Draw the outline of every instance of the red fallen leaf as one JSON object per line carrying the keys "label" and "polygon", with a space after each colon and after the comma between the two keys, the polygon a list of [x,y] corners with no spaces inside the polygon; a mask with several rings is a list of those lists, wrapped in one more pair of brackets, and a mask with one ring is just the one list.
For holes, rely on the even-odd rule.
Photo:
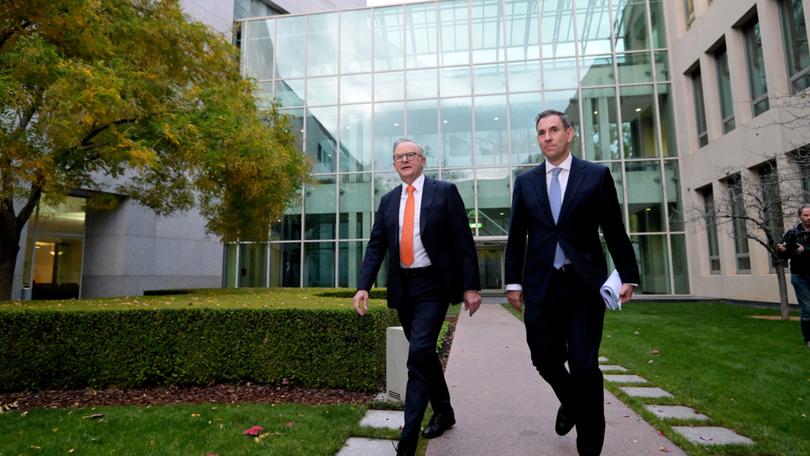
{"label": "red fallen leaf", "polygon": [[264,428],[258,425],[256,425],[252,427],[245,430],[244,430],[242,434],[246,436],[254,436],[254,437],[259,435],[263,429]]}
{"label": "red fallen leaf", "polygon": [[288,421],[287,426],[287,428],[292,428],[294,425],[293,421]]}

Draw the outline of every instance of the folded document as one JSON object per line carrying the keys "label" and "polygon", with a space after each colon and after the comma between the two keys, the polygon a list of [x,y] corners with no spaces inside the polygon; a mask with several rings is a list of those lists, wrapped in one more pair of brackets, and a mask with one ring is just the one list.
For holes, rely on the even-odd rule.
{"label": "folded document", "polygon": [[614,269],[600,289],[600,292],[605,303],[607,309],[614,310],[621,310],[621,302],[620,293],[622,285],[622,282],[617,271]]}

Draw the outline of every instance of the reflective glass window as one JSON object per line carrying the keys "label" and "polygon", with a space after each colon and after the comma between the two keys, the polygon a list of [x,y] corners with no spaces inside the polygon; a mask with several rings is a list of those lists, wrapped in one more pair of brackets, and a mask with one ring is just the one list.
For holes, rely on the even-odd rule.
{"label": "reflective glass window", "polygon": [[411,70],[406,72],[406,93],[408,99],[431,98],[436,98],[438,94],[438,72],[436,68],[431,69],[417,70]]}
{"label": "reflective glass window", "polygon": [[620,87],[620,104],[622,124],[622,134],[624,153],[624,158],[651,158],[659,156],[659,153],[656,116],[652,86],[626,86]]}
{"label": "reflective glass window", "polygon": [[491,64],[487,65],[477,65],[473,67],[474,92],[478,95],[485,94],[502,93],[506,93],[506,77],[504,64]]}
{"label": "reflective glass window", "polygon": [[576,15],[578,31],[580,39],[580,55],[595,55],[611,53],[611,27],[610,10],[608,4],[608,0],[592,0],[587,2],[577,2],[577,8]]}
{"label": "reflective glass window", "polygon": [[728,190],[728,204],[731,210],[732,228],[735,250],[737,273],[750,273],[751,268],[750,263],[746,217],[746,211],[742,186],[739,174],[726,178],[726,183]]}
{"label": "reflective glass window", "polygon": [[581,132],[579,110],[579,98],[576,90],[565,90],[563,91],[544,92],[543,97],[543,109],[555,109],[564,113],[568,116],[573,124],[573,128],[575,132],[575,137],[570,146],[570,151],[578,157],[582,157],[581,153],[580,140]]}
{"label": "reflective glass window", "polygon": [[544,87],[545,90],[556,90],[570,88],[576,88],[578,84],[578,79],[576,65],[576,60],[573,58],[567,58],[563,59],[559,59],[545,60],[542,62]]}
{"label": "reflective glass window", "polygon": [[535,91],[541,89],[541,67],[539,61],[529,61],[509,63],[507,72],[508,76],[509,92],[511,93],[527,91]]}
{"label": "reflective glass window", "polygon": [[670,79],[668,56],[668,51],[654,51],[655,69],[657,82],[669,81]]}
{"label": "reflective glass window", "polygon": [[661,171],[659,161],[653,161],[631,161],[625,163],[626,183],[628,196],[629,226],[630,232],[665,232],[663,192],[661,186]]}
{"label": "reflective glass window", "polygon": [[653,47],[658,49],[667,48],[666,29],[666,23],[664,11],[663,0],[650,0],[651,24],[652,29]]}
{"label": "reflective glass window", "polygon": [[350,103],[370,102],[372,99],[372,78],[371,74],[355,74],[357,75],[340,76],[340,100],[341,104]]}
{"label": "reflective glass window", "polygon": [[442,172],[441,179],[455,184],[462,198],[468,218],[468,220],[474,236],[477,235],[477,229],[475,216],[474,182],[474,175],[472,169],[447,169]]}
{"label": "reflective glass window", "polygon": [[701,74],[699,66],[690,75],[692,88],[696,122],[698,141],[699,147],[705,146],[708,142],[708,138],[704,100]]}
{"label": "reflective glass window", "polygon": [[667,294],[671,293],[669,273],[669,265],[666,235],[632,235],[631,240],[637,253],[637,259],[641,275],[639,286],[637,291],[646,294]]}
{"label": "reflective glass window", "polygon": [[542,58],[572,57],[576,55],[576,46],[574,34],[573,13],[569,2],[540,1],[540,6],[542,53]]}
{"label": "reflective glass window", "polygon": [[440,107],[440,121],[442,152],[444,166],[472,166],[472,102],[469,97],[462,98],[442,99]]}
{"label": "reflective glass window", "polygon": [[730,74],[727,51],[724,45],[715,54],[715,58],[717,67],[717,71],[721,111],[723,128],[723,132],[727,133],[735,128],[735,119],[733,107],[733,102],[731,86]]}
{"label": "reflective glass window", "polygon": [[270,256],[271,260],[270,273],[270,286],[275,287],[301,287],[301,243],[272,243],[270,246]]}
{"label": "reflective glass window", "polygon": [[396,72],[376,73],[373,75],[374,83],[374,97],[375,101],[391,101],[404,99],[405,88],[404,81],[404,74],[401,70]]}
{"label": "reflective glass window", "polygon": [[275,96],[283,107],[295,107],[304,105],[305,91],[305,79],[293,79],[289,80],[276,80],[276,92]]}
{"label": "reflective glass window", "polygon": [[617,54],[617,62],[619,82],[623,84],[634,83],[652,83],[652,72],[651,55],[646,51],[641,53],[631,53]]}
{"label": "reflective glass window", "polygon": [[475,165],[500,164],[508,164],[508,136],[506,112],[506,100],[504,95],[497,96],[475,97]]}
{"label": "reflective glass window", "polygon": [[608,55],[603,56],[583,57],[580,60],[580,73],[583,87],[592,86],[596,86],[611,85],[615,83],[615,80],[612,56]]}
{"label": "reflective glass window", "polygon": [[366,9],[364,10],[346,11],[340,13],[340,70],[342,74],[351,73],[370,72],[372,68],[373,57],[372,50],[372,10]]}
{"label": "reflective glass window", "polygon": [[404,37],[404,15],[402,7],[375,8],[374,17],[374,71],[400,70],[404,68],[404,60],[405,56],[404,51],[405,44]]}
{"label": "reflective glass window", "polygon": [[585,159],[592,160],[616,160],[620,158],[619,141],[618,116],[615,89],[611,88],[601,88],[599,89],[583,89],[582,93],[583,113],[583,120],[582,131],[585,148]]}
{"label": "reflective glass window", "polygon": [[378,212],[380,202],[383,196],[393,190],[401,188],[401,180],[397,173],[374,173],[374,210]]}
{"label": "reflective glass window", "polygon": [[321,78],[311,78],[307,79],[307,103],[309,106],[318,105],[332,105],[337,104],[338,98],[338,77],[323,77]]}
{"label": "reflective glass window", "polygon": [[508,232],[508,226],[511,204],[511,194],[509,185],[510,175],[510,168],[477,168],[476,173],[477,194],[478,202],[478,236],[506,236]]}
{"label": "reflective glass window", "polygon": [[288,205],[285,209],[285,213],[271,226],[271,239],[275,241],[278,240],[300,240],[302,235],[301,214],[301,209],[300,198],[297,198],[296,201]]}
{"label": "reflective glass window", "polygon": [[406,45],[406,61],[408,68],[429,68],[437,66],[437,47],[436,3],[431,3],[408,5],[406,10],[407,14],[405,39]]}
{"label": "reflective glass window", "polygon": [[614,0],[613,5],[613,9],[615,41],[615,48],[616,52],[620,52],[649,49],[649,35],[647,27],[647,21],[646,4],[645,0]]}
{"label": "reflective glass window", "polygon": [[342,174],[340,178],[339,197],[339,239],[358,239],[369,238],[371,231],[372,193],[371,177],[369,173]]}
{"label": "reflective glass window", "polygon": [[370,171],[373,153],[372,144],[372,123],[371,118],[372,104],[360,104],[340,106],[340,167],[341,171]]}
{"label": "reflective glass window", "polygon": [[436,100],[427,100],[423,101],[407,102],[407,131],[406,135],[421,145],[427,158],[427,167],[434,167],[439,165],[440,161],[438,154],[439,139],[438,136],[438,109]]}
{"label": "reflective glass window", "polygon": [[524,0],[505,0],[506,57],[508,61],[535,59],[540,58],[540,42],[538,30],[538,19],[537,2]]}
{"label": "reflective glass window", "polygon": [[323,175],[315,177],[315,183],[305,185],[305,201],[304,240],[319,240],[334,239],[336,234],[335,230],[336,216],[336,179],[335,175]]}
{"label": "reflective glass window", "polygon": [[686,240],[684,234],[671,234],[672,265],[674,282],[674,294],[690,294],[688,268],[688,260],[686,250]]}
{"label": "reflective glass window", "polygon": [[803,9],[804,0],[780,0],[780,12],[788,71],[792,89],[794,93],[800,92],[810,86],[810,50],[808,43],[806,20]]}
{"label": "reflective glass window", "polygon": [[289,115],[290,127],[296,138],[296,143],[299,150],[303,151],[304,149],[303,145],[304,133],[304,108],[299,108],[297,109],[283,109],[278,112],[283,115]]}
{"label": "reflective glass window", "polygon": [[461,67],[439,68],[440,88],[440,94],[442,97],[467,96],[471,95],[472,85],[469,66]]}
{"label": "reflective glass window", "polygon": [[267,278],[268,256],[268,249],[266,243],[239,243],[239,264],[238,287],[265,287]]}
{"label": "reflective glass window", "polygon": [[258,89],[255,94],[255,97],[257,104],[258,109],[262,110],[265,109],[270,109],[272,102],[274,97],[272,92],[273,88],[273,82],[271,81],[258,82]]}
{"label": "reflective glass window", "polygon": [[666,187],[667,201],[667,207],[669,214],[669,231],[684,231],[684,213],[681,200],[678,160],[666,160],[664,163],[664,174]]}
{"label": "reflective glass window", "polygon": [[504,61],[504,49],[503,45],[504,33],[502,24],[503,18],[500,0],[479,0],[471,3],[472,51],[472,63],[482,63]]}
{"label": "reflective glass window", "polygon": [[753,117],[761,114],[769,109],[766,75],[763,57],[761,33],[758,20],[754,18],[755,19],[743,28],[743,33],[745,40],[747,65],[750,93],[752,104]]}
{"label": "reflective glass window", "polygon": [[237,280],[237,260],[238,244],[234,243],[225,244],[224,254],[223,277],[223,288],[236,288]]}
{"label": "reflective glass window", "polygon": [[393,170],[392,158],[393,150],[393,143],[398,139],[405,136],[405,110],[403,102],[394,102],[390,103],[374,103],[374,134],[375,168],[376,172]]}
{"label": "reflective glass window", "polygon": [[[308,64],[308,77],[338,74],[338,50],[337,48],[339,40],[338,32],[339,16],[334,13],[328,13],[326,14],[317,14],[309,16],[307,48]],[[300,52],[300,42],[297,50]]]}
{"label": "reflective glass window", "polygon": [[660,118],[660,124],[663,150],[661,154],[665,157],[678,157],[678,152],[676,139],[677,135],[675,128],[673,105],[670,84],[660,84],[656,86],[658,91],[658,102]]}
{"label": "reflective glass window", "polygon": [[305,76],[305,69],[306,65],[305,54],[302,50],[302,43],[306,43],[306,16],[291,16],[277,19],[276,23],[277,27],[276,64],[276,68],[277,78],[283,79],[301,77]]}
{"label": "reflective glass window", "polygon": [[339,270],[338,283],[339,287],[355,289],[357,286],[357,279],[362,263],[366,243],[359,241],[351,241],[347,242],[338,242],[338,272]]}
{"label": "reflective glass window", "polygon": [[721,266],[715,205],[712,187],[713,186],[709,185],[699,190],[703,203],[703,216],[705,223],[709,269],[712,274],[717,274],[721,273]]}
{"label": "reflective glass window", "polygon": [[335,172],[337,164],[337,154],[336,150],[337,144],[337,107],[323,107],[321,108],[309,108],[307,114],[306,139],[306,153],[312,158],[313,162],[312,172],[316,173],[331,172]]}
{"label": "reflective glass window", "polygon": [[440,65],[460,65],[469,63],[469,27],[468,8],[466,2],[439,2],[440,26],[439,31],[439,57]]}
{"label": "reflective glass window", "polygon": [[335,287],[335,250],[336,246],[334,242],[316,242],[314,243],[304,243],[304,268],[303,287]]}
{"label": "reflective glass window", "polygon": [[510,94],[510,126],[509,131],[511,143],[511,162],[517,164],[525,164],[538,163],[542,160],[536,138],[536,127],[534,123],[534,118],[545,106],[542,102],[541,93],[528,93],[524,94]]}
{"label": "reflective glass window", "polygon": [[273,47],[272,42],[273,38],[275,21],[267,20],[257,20],[244,22],[242,42],[242,52],[246,54],[242,59],[242,63],[246,66],[243,69],[246,76],[260,80],[267,79],[272,79],[273,75],[272,71],[273,61]]}

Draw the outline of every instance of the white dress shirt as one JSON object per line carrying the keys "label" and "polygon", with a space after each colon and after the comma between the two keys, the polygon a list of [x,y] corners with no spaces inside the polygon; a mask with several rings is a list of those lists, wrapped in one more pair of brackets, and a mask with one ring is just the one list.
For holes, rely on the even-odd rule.
{"label": "white dress shirt", "polygon": [[[414,240],[413,244],[414,252],[414,261],[408,268],[418,268],[430,266],[432,264],[421,240],[420,225],[421,207],[425,178],[424,174],[418,177],[412,184],[415,189],[414,194]],[[401,239],[405,208],[408,194],[407,190],[408,184],[403,182],[401,189],[401,198],[399,208],[399,224],[398,239]],[[400,261],[400,266],[405,268],[404,264]]]}

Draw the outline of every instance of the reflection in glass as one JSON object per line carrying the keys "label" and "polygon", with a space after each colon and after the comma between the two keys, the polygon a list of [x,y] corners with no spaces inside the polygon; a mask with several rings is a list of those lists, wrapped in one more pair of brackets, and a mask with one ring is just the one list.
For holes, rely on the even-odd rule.
{"label": "reflection in glass", "polygon": [[472,166],[472,111],[470,98],[441,99],[440,125],[443,162],[444,166]]}
{"label": "reflection in glass", "polygon": [[613,68],[613,58],[609,55],[603,55],[605,56],[585,57],[580,59],[580,70],[582,86],[595,86],[610,85],[614,84],[615,80]]}
{"label": "reflection in glass", "polygon": [[258,21],[249,21],[244,23],[243,32],[243,42],[241,52],[248,54],[242,60],[244,66],[243,71],[246,77],[254,78],[258,80],[268,79],[272,79],[273,75],[272,70],[274,49],[272,43],[275,22],[268,20],[260,20]]}
{"label": "reflection in glass", "polygon": [[674,294],[690,294],[688,270],[688,261],[686,247],[685,234],[673,234],[670,236],[671,242],[673,271],[674,279]]}
{"label": "reflection in glass", "polygon": [[472,35],[472,59],[473,63],[478,63],[503,61],[504,57],[503,40],[503,31],[502,26],[503,14],[500,0],[479,0],[472,3],[471,7],[472,15],[471,19]]}
{"label": "reflection in glass", "polygon": [[472,169],[450,169],[443,171],[441,178],[446,181],[454,183],[458,189],[463,201],[472,231],[474,236],[477,235],[477,228],[475,214],[474,188],[473,187],[474,182]]}
{"label": "reflection in glass", "polygon": [[663,149],[662,154],[665,157],[677,157],[678,151],[676,141],[676,137],[673,108],[670,93],[671,88],[670,84],[660,84],[656,86],[659,94],[658,97],[662,145]]}
{"label": "reflection in glass", "polygon": [[610,170],[611,176],[614,182],[614,188],[616,192],[618,201],[619,201],[621,217],[626,227],[627,223],[624,216],[624,209],[625,201],[623,187],[623,179],[622,166],[621,162],[604,162],[603,165],[607,166]]}
{"label": "reflection in glass", "polygon": [[477,179],[478,211],[479,236],[504,236],[508,234],[508,225],[511,202],[511,194],[509,186],[510,168],[479,168],[476,172]]}
{"label": "reflection in glass", "polygon": [[565,113],[571,120],[575,132],[575,136],[570,146],[571,152],[578,157],[582,157],[580,143],[581,130],[579,117],[579,99],[576,90],[565,90],[567,91],[547,92],[544,93],[543,110],[548,109],[554,109]]}
{"label": "reflection in glass", "polygon": [[270,287],[300,287],[301,268],[300,264],[301,258],[301,244],[297,242],[295,243],[270,243],[270,256],[271,260],[270,273]]}
{"label": "reflection in glass", "polygon": [[304,275],[303,279],[304,287],[335,287],[335,248],[336,246],[334,242],[317,242],[315,243],[304,243]]}
{"label": "reflection in glass", "polygon": [[404,42],[403,7],[386,7],[374,9],[374,71],[399,70],[404,68]]}
{"label": "reflection in glass", "polygon": [[508,135],[506,113],[506,101],[504,96],[475,97],[475,161],[477,165],[496,164],[508,164]]}
{"label": "reflection in glass", "polygon": [[360,75],[341,76],[340,81],[340,102],[343,104],[368,102],[372,101],[372,79],[371,74],[358,74]]}
{"label": "reflection in glass", "polygon": [[374,168],[378,172],[383,171],[392,170],[392,158],[393,143],[398,139],[405,136],[404,102],[394,102],[392,103],[374,103],[375,116],[374,125],[374,140],[375,162]]}
{"label": "reflection in glass", "polygon": [[362,104],[360,105],[348,105],[340,107],[340,146],[341,150],[340,161],[340,171],[370,171],[373,152],[372,147],[372,131],[371,114],[372,108],[371,104]]}
{"label": "reflection in glass", "polygon": [[267,243],[239,243],[239,260],[238,287],[266,287],[266,282],[268,261],[267,254],[268,254]]}
{"label": "reflection in glass", "polygon": [[276,68],[277,78],[282,79],[303,77],[306,63],[304,59],[305,55],[302,51],[301,43],[306,42],[306,37],[305,33],[306,27],[306,16],[290,16],[277,19],[277,32],[276,59]]}
{"label": "reflection in glass", "polygon": [[666,23],[664,13],[663,0],[650,0],[651,18],[651,25],[653,32],[653,47],[657,49],[663,48],[667,48],[666,31]]}
{"label": "reflection in glass", "polygon": [[540,111],[542,106],[540,93],[529,93],[525,94],[510,95],[510,119],[511,125],[509,131],[511,138],[512,163],[518,163],[523,164],[536,163],[542,160],[539,148],[536,141],[536,128],[534,124],[534,118]]}
{"label": "reflection in glass", "polygon": [[468,10],[466,2],[440,2],[439,6],[440,22],[441,26],[439,29],[439,55],[440,65],[465,65],[469,63],[468,15]]}
{"label": "reflection in glass", "polygon": [[625,163],[628,198],[629,228],[630,232],[658,232],[665,231],[664,219],[663,196],[661,180],[661,169],[658,161],[633,161]]}
{"label": "reflection in glass", "polygon": [[371,176],[367,173],[342,175],[340,179],[339,202],[339,239],[361,239],[370,237],[371,227],[372,197]]}
{"label": "reflection in glass", "polygon": [[427,100],[423,101],[408,102],[407,107],[407,136],[421,145],[428,160],[426,167],[436,167],[440,162],[440,157],[437,155],[439,142],[437,125],[438,121],[438,112],[436,100]]}
{"label": "reflection in glass", "polygon": [[506,93],[505,64],[491,64],[489,65],[478,65],[473,67],[474,92],[479,95],[483,94]]}
{"label": "reflection in glass", "polygon": [[753,22],[749,23],[743,30],[745,42],[749,84],[752,103],[753,116],[755,117],[769,109],[769,105],[767,91],[767,85],[762,46],[762,39],[758,20],[754,18]]}
{"label": "reflection in glass", "polygon": [[237,276],[235,269],[237,259],[238,243],[230,243],[225,245],[223,264],[223,288],[236,288]]}
{"label": "reflection in glass", "polygon": [[271,226],[271,239],[275,241],[280,240],[300,240],[302,235],[301,228],[301,224],[300,203],[287,208],[284,216]]}
{"label": "reflection in glass", "polygon": [[728,54],[724,45],[715,54],[719,91],[721,112],[723,128],[723,132],[727,133],[735,128],[735,119],[733,107],[733,101],[728,60]]}
{"label": "reflection in glass", "polygon": [[357,279],[362,263],[364,251],[366,243],[358,241],[352,241],[348,242],[338,242],[338,268],[339,272],[338,283],[339,287],[355,289],[357,286]]}
{"label": "reflection in glass", "polygon": [[338,41],[338,15],[334,13],[328,13],[324,14],[315,14],[309,16],[307,48],[308,64],[308,77],[338,74],[338,51],[337,47]]}
{"label": "reflection in glass", "polygon": [[618,134],[618,122],[615,92],[614,88],[601,88],[599,89],[583,89],[582,93],[583,109],[583,124],[582,128],[585,147],[585,160],[616,160],[620,158]]}
{"label": "reflection in glass", "polygon": [[525,62],[516,62],[508,64],[508,72],[509,93],[529,91],[535,91],[541,89],[541,67],[539,61],[527,61]]}
{"label": "reflection in glass", "polygon": [[611,25],[608,4],[608,0],[592,0],[584,3],[578,1],[578,7],[576,12],[578,29],[580,37],[580,45],[581,55],[593,55],[611,53]]}
{"label": "reflection in glass", "polygon": [[315,177],[315,183],[305,185],[305,208],[304,239],[309,240],[322,240],[335,238],[336,207],[336,184],[334,175],[323,175]]}
{"label": "reflection in glass", "polygon": [[684,216],[681,202],[681,198],[678,162],[674,160],[668,160],[664,162],[664,172],[667,196],[667,203],[669,215],[669,231],[684,231]]}
{"label": "reflection in glass", "polygon": [[655,70],[657,82],[668,81],[670,78],[668,62],[668,51],[654,51],[655,66]]}
{"label": "reflection in glass", "polygon": [[400,71],[395,72],[381,73],[376,73],[373,75],[374,81],[374,98],[376,102],[400,100],[404,99],[404,73]]}
{"label": "reflection in glass", "polygon": [[804,0],[783,0],[779,2],[783,36],[785,47],[785,54],[789,78],[791,83],[792,93],[798,93],[810,86],[810,50],[808,43],[806,20],[804,13]]}
{"label": "reflection in glass", "polygon": [[295,109],[283,109],[278,111],[282,115],[290,115],[290,124],[292,131],[296,138],[296,144],[299,150],[304,150],[303,146],[304,128],[304,108],[299,108]]}
{"label": "reflection in glass", "polygon": [[543,71],[544,90],[554,90],[572,88],[577,88],[578,78],[576,68],[576,60],[572,58],[547,60],[542,61]]}
{"label": "reflection in glass", "polygon": [[544,1],[540,2],[541,8],[540,13],[541,23],[540,27],[542,35],[542,57],[547,58],[572,57],[576,55],[576,46],[574,38],[574,31],[573,16],[570,3],[549,1]]}
{"label": "reflection in glass", "polygon": [[312,173],[334,172],[336,170],[337,160],[336,144],[337,132],[337,107],[323,107],[321,108],[310,108],[307,115],[306,152],[313,160]]}
{"label": "reflection in glass", "polygon": [[439,68],[440,86],[441,97],[468,96],[471,94],[471,87],[470,68],[466,66],[461,67]]}
{"label": "reflection in glass", "polygon": [[536,59],[540,57],[540,47],[537,16],[537,3],[533,1],[519,0],[505,0],[505,6],[506,54],[507,60],[517,60]]}
{"label": "reflection in glass", "polygon": [[379,210],[379,205],[382,197],[388,193],[397,189],[401,190],[401,180],[398,174],[394,173],[374,173],[374,208],[375,212]]}
{"label": "reflection in glass", "polygon": [[338,96],[338,81],[337,77],[326,77],[324,78],[313,78],[307,79],[307,103],[309,106],[318,105],[332,105],[337,104]]}
{"label": "reflection in glass", "polygon": [[276,80],[276,96],[282,107],[296,107],[304,105],[305,89],[305,79],[295,79],[291,80]]}
{"label": "reflection in glass", "polygon": [[[613,5],[615,44],[615,51],[620,52],[649,49],[649,35],[647,27],[645,0],[614,0]],[[663,15],[654,18],[660,20],[663,24]],[[657,34],[655,39],[658,40]]]}
{"label": "reflection in glass", "polygon": [[406,12],[407,16],[405,40],[406,44],[406,61],[408,68],[429,68],[437,66],[437,47],[436,38],[437,34],[436,21],[436,3],[431,3],[408,5]]}
{"label": "reflection in glass", "polygon": [[633,53],[617,54],[617,62],[619,82],[623,84],[636,83],[652,83],[652,71],[651,56],[647,51],[642,53]]}
{"label": "reflection in glass", "polygon": [[340,67],[343,74],[349,73],[370,72],[372,68],[373,57],[372,52],[372,9],[360,10],[340,12]]}
{"label": "reflection in glass", "polygon": [[436,98],[438,89],[438,73],[436,68],[422,70],[411,70],[406,72],[406,93],[408,99],[431,98]]}
{"label": "reflection in glass", "polygon": [[623,145],[625,158],[652,158],[658,156],[658,148],[655,108],[652,93],[652,86],[625,86],[620,88],[620,101],[622,124]]}
{"label": "reflection in glass", "polygon": [[667,294],[671,293],[670,289],[668,253],[666,235],[635,235],[630,238],[637,251],[637,257],[641,278],[639,286],[639,291],[644,294]]}

